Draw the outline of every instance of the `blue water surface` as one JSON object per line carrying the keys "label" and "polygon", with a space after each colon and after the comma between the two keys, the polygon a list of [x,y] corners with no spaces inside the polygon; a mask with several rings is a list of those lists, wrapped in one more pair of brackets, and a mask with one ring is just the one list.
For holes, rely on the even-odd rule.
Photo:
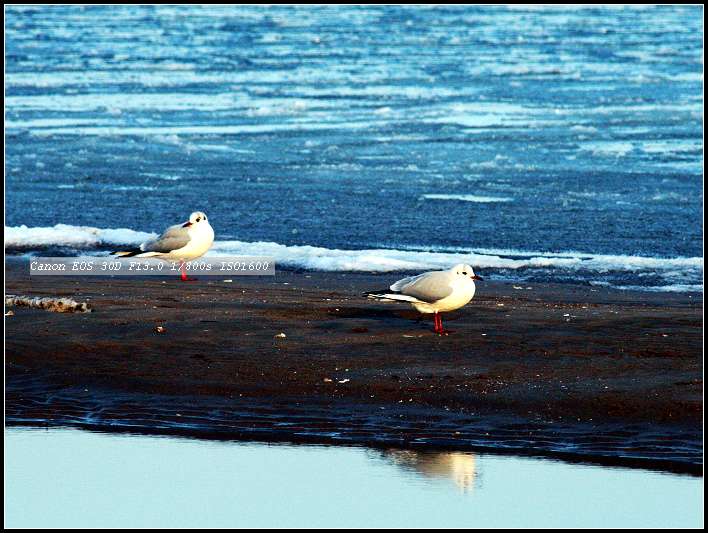
{"label": "blue water surface", "polygon": [[[13,6],[6,8],[6,226],[44,227],[61,224],[158,232],[197,209],[208,211],[219,240],[261,241],[336,249],[386,249],[432,251],[486,250],[497,255],[513,252],[597,254],[627,257],[702,258],[703,146],[702,6],[587,7],[405,6]],[[559,266],[516,275],[536,280],[607,280],[616,285],[657,287],[701,284],[702,261],[687,271],[670,265],[658,276],[616,260],[606,267],[617,275],[605,278],[602,268],[566,272]]]}

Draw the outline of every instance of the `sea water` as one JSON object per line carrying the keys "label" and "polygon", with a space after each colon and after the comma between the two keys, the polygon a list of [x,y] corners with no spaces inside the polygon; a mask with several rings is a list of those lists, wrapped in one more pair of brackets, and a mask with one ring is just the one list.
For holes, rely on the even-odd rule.
{"label": "sea water", "polygon": [[703,117],[703,27],[701,6],[582,7],[478,6],[13,6],[6,8],[6,250],[11,253],[98,253],[139,242],[199,210],[207,211],[217,236],[212,255],[272,255],[280,267],[320,270],[411,271],[468,262],[490,279],[568,282],[675,291],[702,291]]}

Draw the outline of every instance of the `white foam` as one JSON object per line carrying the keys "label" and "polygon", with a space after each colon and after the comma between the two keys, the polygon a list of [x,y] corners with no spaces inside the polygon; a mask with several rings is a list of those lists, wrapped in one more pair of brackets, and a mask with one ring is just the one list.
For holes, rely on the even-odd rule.
{"label": "white foam", "polygon": [[444,200],[461,201],[481,203],[508,202],[514,200],[508,197],[486,196],[466,194],[424,194],[421,198],[429,200]]}
{"label": "white foam", "polygon": [[702,152],[702,144],[701,140],[691,140],[672,139],[668,140],[660,140],[642,143],[641,148],[645,153],[658,154],[666,154],[698,152]]}
{"label": "white foam", "polygon": [[[682,269],[686,268],[703,270],[703,257],[675,257],[671,258],[628,255],[600,254],[593,254],[576,251],[552,252],[545,252],[505,249],[474,248],[474,252],[487,255],[500,257],[521,258],[513,261],[527,262],[539,262],[547,258],[552,262],[558,260],[570,261],[563,264],[565,266],[576,265],[580,268],[602,272],[613,271],[664,270],[669,271],[677,268]],[[516,268],[513,266],[501,266],[498,268]],[[524,265],[520,264],[517,268]]]}
{"label": "white foam", "polygon": [[19,111],[33,110],[66,112],[71,111],[105,111],[117,109],[123,111],[131,110],[170,111],[190,110],[219,111],[232,109],[237,103],[231,93],[209,94],[197,94],[169,93],[143,93],[138,95],[127,93],[93,93],[71,94],[54,94],[9,96],[6,101],[7,107]]}
{"label": "white foam", "polygon": [[703,285],[699,284],[679,284],[681,283],[667,285],[655,286],[625,285],[613,285],[607,282],[591,282],[591,285],[610,287],[615,289],[656,292],[678,292],[682,293],[687,292],[703,292]]}
{"label": "white foam", "polygon": [[370,121],[358,122],[307,122],[272,124],[214,125],[154,126],[76,126],[36,128],[34,123],[30,120],[22,122],[6,122],[6,130],[29,129],[34,135],[41,136],[65,135],[122,136],[156,136],[160,139],[174,145],[181,135],[223,135],[246,134],[273,133],[283,131],[315,131],[336,129],[360,130],[370,128],[374,123]]}
{"label": "white foam", "polygon": [[90,249],[102,245],[136,245],[156,236],[156,234],[140,232],[125,228],[115,228],[103,229],[85,226],[75,226],[63,224],[58,224],[51,227],[28,227],[24,225],[16,227],[5,227],[5,248],[9,248],[25,250],[54,246],[63,246],[81,249]]}
{"label": "white foam", "polygon": [[480,268],[514,270],[529,268],[549,269],[554,268],[569,271],[585,270],[598,273],[619,272],[639,272],[644,271],[673,276],[701,273],[703,266],[703,257],[685,257],[663,258],[625,255],[591,254],[571,251],[563,253],[484,249],[444,251],[386,249],[344,250],[310,246],[290,246],[269,242],[218,241],[214,243],[210,255],[265,255],[273,257],[278,264],[290,267],[329,271],[371,271],[380,272],[445,268],[457,263],[468,263]]}
{"label": "white foam", "polygon": [[593,154],[598,155],[612,157],[623,157],[630,153],[634,148],[633,144],[628,142],[606,141],[599,141],[595,142],[587,142],[581,149],[592,152]]}

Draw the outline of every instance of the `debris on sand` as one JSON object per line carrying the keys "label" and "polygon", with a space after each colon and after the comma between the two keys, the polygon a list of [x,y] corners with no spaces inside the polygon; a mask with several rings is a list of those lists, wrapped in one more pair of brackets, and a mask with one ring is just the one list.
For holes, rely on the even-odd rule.
{"label": "debris on sand", "polygon": [[91,312],[91,308],[88,303],[84,302],[80,303],[72,299],[68,298],[35,297],[11,295],[7,294],[5,298],[5,305],[9,307],[14,306],[20,306],[47,310],[52,312],[67,313],[86,313]]}

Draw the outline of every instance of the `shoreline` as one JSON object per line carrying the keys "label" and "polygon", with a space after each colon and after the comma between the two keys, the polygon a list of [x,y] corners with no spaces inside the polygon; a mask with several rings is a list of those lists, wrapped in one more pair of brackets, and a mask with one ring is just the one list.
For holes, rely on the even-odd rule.
{"label": "shoreline", "polygon": [[[453,449],[556,457],[566,460],[649,468],[702,475],[702,294],[638,292],[585,286],[522,284],[532,289],[516,290],[513,283],[481,282],[473,302],[443,319],[455,333],[442,338],[432,333],[432,324],[407,306],[369,301],[359,295],[396,279],[401,275],[278,271],[275,277],[234,277],[232,284],[211,276],[187,284],[171,278],[115,278],[29,277],[23,258],[6,260],[6,292],[31,296],[59,296],[92,302],[91,314],[62,314],[18,307],[6,321],[6,424],[68,426],[105,431],[154,432],[208,438]],[[165,327],[164,335],[154,332],[157,325]]]}
{"label": "shoreline", "polygon": [[[72,397],[62,390],[63,401],[49,407],[45,397],[15,390],[12,395],[22,396],[22,400],[13,397],[11,411],[6,413],[6,428],[64,429],[71,428],[102,433],[159,436],[218,441],[366,447],[372,449],[397,449],[436,452],[472,452],[493,455],[528,457],[562,461],[573,464],[644,469],[669,473],[703,477],[703,467],[697,455],[701,450],[687,450],[669,455],[663,450],[631,449],[626,446],[625,439],[643,439],[641,435],[616,424],[603,427],[594,426],[584,431],[577,426],[557,425],[552,429],[505,417],[478,419],[470,424],[470,418],[453,416],[442,420],[439,415],[434,415],[443,426],[458,428],[446,436],[423,434],[412,424],[401,424],[400,418],[431,415],[429,410],[417,410],[403,414],[400,410],[388,416],[356,421],[363,415],[352,416],[353,409],[361,409],[367,416],[383,407],[376,405],[309,406],[305,409],[286,409],[274,415],[268,407],[257,401],[244,402],[243,411],[229,407],[228,418],[213,419],[214,404],[195,410],[192,398],[185,398],[183,403],[153,395],[145,398],[145,403],[155,403],[159,406],[148,417],[123,414],[119,416],[121,410],[134,406],[136,398],[126,399],[125,403],[115,401],[115,392],[107,390],[100,404],[100,411],[113,411],[109,416],[97,415],[95,391],[92,400],[82,404],[79,393]],[[671,431],[677,441],[693,437],[678,431]],[[34,419],[38,404],[43,404],[40,417]],[[173,415],[164,414],[171,407],[176,408]],[[601,440],[604,448],[598,448],[595,442]]]}

